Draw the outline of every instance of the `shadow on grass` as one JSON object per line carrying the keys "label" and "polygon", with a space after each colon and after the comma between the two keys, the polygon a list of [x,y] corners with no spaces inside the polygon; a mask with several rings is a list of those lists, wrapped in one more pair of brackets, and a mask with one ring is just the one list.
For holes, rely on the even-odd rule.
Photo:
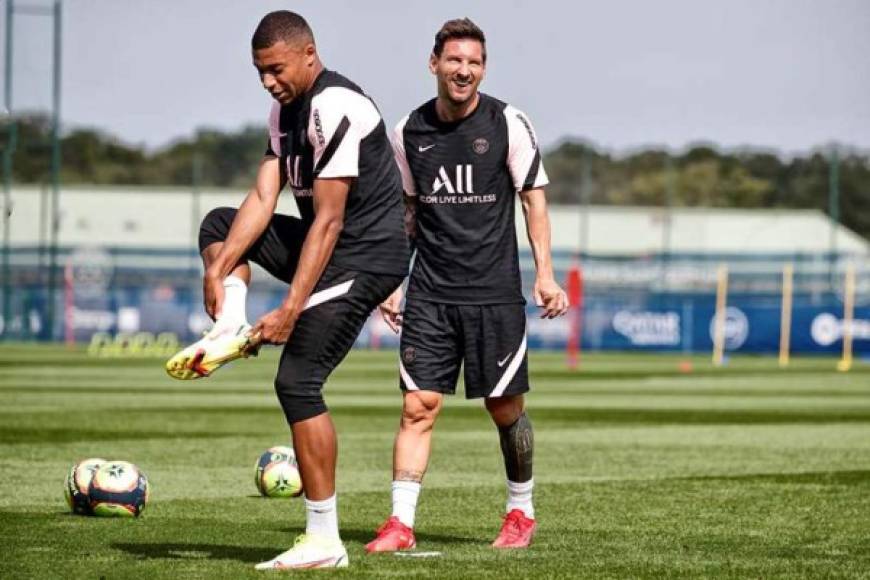
{"label": "shadow on grass", "polygon": [[694,481],[699,480],[708,480],[769,483],[796,484],[839,485],[847,485],[851,486],[870,485],[870,470],[844,470],[842,471],[802,472],[792,473],[761,473],[730,476],[715,475],[711,476],[695,476],[675,479]]}
{"label": "shadow on grass", "polygon": [[[186,560],[229,560],[252,564],[268,560],[289,547],[293,537],[303,531],[297,527],[284,529],[288,534],[288,545],[274,547],[262,546],[258,547],[218,544],[186,543],[116,543],[111,546],[139,559]],[[425,545],[474,544],[484,544],[484,539],[423,533],[417,535],[417,542]],[[367,529],[344,529],[341,533],[343,540],[347,543],[365,544],[374,538],[374,531]]]}
{"label": "shadow on grass", "polygon": [[[581,371],[562,369],[541,368],[530,371],[530,377],[533,381],[547,379],[578,380],[621,380],[637,378],[651,379],[656,378],[723,377],[774,376],[794,375],[804,377],[815,375],[822,377],[837,376],[835,364],[807,368],[797,367],[782,369],[774,365],[766,367],[730,367],[720,368],[700,366],[687,373],[680,370],[675,364],[673,369],[647,367],[616,369],[612,367],[600,368],[588,368]],[[850,373],[859,374],[870,374],[870,364],[852,367]]]}
{"label": "shadow on grass", "polygon": [[[680,388],[662,388],[643,386],[634,389],[598,387],[591,387],[579,382],[571,395],[586,397],[609,396],[627,397],[636,396],[674,396],[712,398],[733,397],[770,397],[781,396],[795,399],[810,398],[826,398],[867,399],[870,395],[870,389],[858,390],[839,390],[831,388],[822,388],[809,390],[804,388],[735,388],[730,386],[717,389],[698,389],[691,386]],[[231,389],[225,388],[208,390],[204,388],[161,388],[157,387],[135,388],[121,386],[115,387],[72,387],[28,385],[22,386],[0,386],[0,393],[54,394],[69,396],[77,396],[90,394],[103,395],[190,395],[250,396],[272,395],[272,392],[264,389]],[[375,395],[384,393],[371,392]],[[264,410],[270,409],[264,406]]]}
{"label": "shadow on grass", "polygon": [[183,560],[214,559],[230,560],[248,563],[256,563],[269,560],[279,553],[286,549],[286,547],[255,547],[245,546],[187,543],[115,543],[112,547],[123,551],[139,559],[160,559]]}
{"label": "shadow on grass", "polygon": [[77,441],[115,441],[121,439],[154,440],[171,439],[209,439],[220,435],[219,433],[209,432],[191,432],[166,430],[162,431],[155,430],[73,429],[56,428],[0,427],[0,444],[67,443]]}
{"label": "shadow on grass", "polygon": [[[454,535],[448,535],[414,532],[418,545],[422,544],[426,545],[433,544],[471,544],[482,543],[484,539],[478,538],[472,538]],[[375,536],[375,529],[342,529],[341,534],[343,539],[348,542],[357,542],[365,544],[373,540]]]}
{"label": "shadow on grass", "polygon": [[[472,538],[454,535],[448,535],[414,532],[419,546],[420,543],[431,544],[468,544],[485,543],[483,538]],[[353,543],[366,544],[374,539],[375,535],[375,528],[341,528],[340,532],[342,540],[346,543]],[[287,533],[290,538],[295,537],[295,535],[303,533],[304,529],[297,527],[288,527],[280,529],[281,532]]]}
{"label": "shadow on grass", "polygon": [[[114,419],[118,424],[127,419],[127,428],[81,429],[57,424],[64,420],[56,412],[31,414],[30,424],[54,426],[40,428],[28,426],[0,427],[0,444],[66,443],[77,441],[112,441],[122,439],[150,440],[173,439],[205,439],[230,435],[253,434],[257,432],[239,428],[229,431],[185,431],[191,413],[199,417],[214,417],[217,425],[221,419],[234,418],[237,424],[248,418],[253,426],[276,413],[276,409],[255,407],[217,408],[158,407],[142,411],[114,411]],[[820,409],[771,410],[749,409],[684,409],[608,408],[535,408],[534,419],[551,428],[558,424],[574,427],[581,425],[713,425],[870,423],[870,410],[861,406],[846,406]],[[392,422],[397,412],[395,407],[336,406],[331,409],[332,417],[339,419],[381,419]],[[450,409],[448,416],[451,421],[479,421],[485,416],[480,408],[458,407]],[[136,429],[140,426],[152,425],[157,416],[164,429]]]}

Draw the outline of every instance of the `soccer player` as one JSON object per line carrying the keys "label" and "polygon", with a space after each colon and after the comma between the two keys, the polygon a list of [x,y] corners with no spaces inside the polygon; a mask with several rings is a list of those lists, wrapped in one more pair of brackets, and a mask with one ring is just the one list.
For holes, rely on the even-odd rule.
{"label": "soccer player", "polygon": [[[170,375],[183,379],[207,376],[226,362],[244,356],[260,343],[284,345],[274,385],[290,428],[305,493],[306,531],[289,550],[256,567],[260,569],[343,567],[349,562],[338,531],[335,488],[336,434],[321,393],[324,381],[350,350],[369,314],[399,286],[407,273],[410,254],[403,221],[401,180],[383,121],[374,103],[353,82],[321,65],[311,28],[301,16],[285,10],[265,15],[252,37],[253,60],[263,86],[275,100],[269,119],[269,142],[254,185],[238,210],[220,207],[206,215],[200,230],[200,247],[205,266],[204,303],[215,324],[206,337],[173,357],[166,365]],[[246,321],[245,302],[253,261],[290,286],[281,306],[263,316],[251,328]],[[299,208],[301,219],[275,214],[278,194],[288,183]]]}
{"label": "soccer player", "polygon": [[396,331],[401,323],[400,368],[403,408],[393,453],[392,514],[367,546],[369,552],[414,549],[416,542],[413,531],[416,506],[428,462],[433,426],[442,406],[444,394],[454,394],[460,367],[463,362],[466,398],[481,398],[498,430],[507,478],[507,510],[494,548],[521,548],[529,546],[536,526],[532,497],[533,428],[524,409],[524,393],[528,391],[524,298],[522,294],[514,220],[516,195],[520,196],[536,267],[533,295],[545,318],[560,316],[567,310],[567,296],[553,278],[550,250],[550,229],[543,187],[548,183],[531,123],[521,111],[477,90],[485,74],[486,54],[484,33],[469,19],[447,21],[437,34],[428,65],[437,82],[437,95],[399,122],[392,139],[406,197],[406,221],[416,244],[416,258],[410,277],[404,314],[400,315],[401,288],[381,306],[386,322]]}

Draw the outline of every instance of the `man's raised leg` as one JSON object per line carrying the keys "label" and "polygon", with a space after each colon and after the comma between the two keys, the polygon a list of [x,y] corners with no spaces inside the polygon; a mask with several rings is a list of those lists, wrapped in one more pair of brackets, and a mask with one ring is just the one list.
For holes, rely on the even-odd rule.
{"label": "man's raised leg", "polygon": [[[238,263],[215,291],[222,293],[217,302],[220,306],[220,312],[215,313],[215,325],[200,340],[182,350],[167,361],[166,366],[167,373],[174,378],[185,380],[206,377],[222,366],[236,359],[256,354],[256,347],[247,335],[250,329],[246,315],[246,296],[251,277],[251,271],[247,261]],[[201,255],[206,271],[218,256],[235,211],[228,208],[220,208],[211,212],[205,217],[201,226],[200,239]]]}
{"label": "man's raised leg", "polygon": [[[238,264],[224,280],[222,285],[223,295],[221,311],[215,316],[215,326],[229,326],[248,325],[246,309],[246,303],[247,291],[251,281],[251,268],[246,260]],[[207,246],[201,253],[205,270],[207,271],[219,253],[223,242],[214,242]]]}

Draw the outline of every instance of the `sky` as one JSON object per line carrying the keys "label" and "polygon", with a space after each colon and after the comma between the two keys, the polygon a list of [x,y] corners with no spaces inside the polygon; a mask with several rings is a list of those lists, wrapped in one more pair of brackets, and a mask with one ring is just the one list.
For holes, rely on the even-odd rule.
{"label": "sky", "polygon": [[[794,153],[837,142],[870,150],[870,0],[611,0],[393,1],[139,0],[65,0],[63,7],[62,116],[65,128],[84,126],[102,129],[129,143],[155,149],[204,127],[235,130],[246,124],[265,124],[270,104],[251,63],[250,37],[261,16],[274,9],[292,9],[305,16],[312,26],[324,65],[348,76],[374,98],[389,126],[434,94],[435,83],[426,66],[435,32],[446,19],[469,16],[486,32],[489,60],[482,90],[527,112],[545,148],[568,138],[582,138],[615,152],[658,145],[678,149],[703,140],[728,148],[750,146]],[[51,19],[18,12],[15,16],[12,111],[48,108],[51,103]],[[48,4],[47,0],[15,0],[19,4]]]}

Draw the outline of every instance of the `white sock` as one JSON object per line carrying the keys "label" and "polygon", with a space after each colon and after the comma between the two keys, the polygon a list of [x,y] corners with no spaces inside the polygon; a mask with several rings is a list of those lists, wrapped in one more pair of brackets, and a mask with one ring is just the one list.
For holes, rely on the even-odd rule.
{"label": "white sock", "polygon": [[396,517],[406,526],[413,528],[415,520],[415,513],[417,503],[421,489],[421,483],[409,481],[392,481],[392,516]]}
{"label": "white sock", "polygon": [[336,494],[324,500],[314,501],[305,498],[304,502],[306,509],[306,534],[314,534],[323,537],[333,539],[340,541],[338,526],[337,509],[337,503]]}
{"label": "white sock", "polygon": [[529,519],[534,519],[534,509],[532,501],[532,493],[534,485],[534,480],[530,479],[529,481],[521,483],[514,482],[507,480],[508,497],[506,507],[506,514],[515,509],[520,509]]}
{"label": "white sock", "polygon": [[223,285],[225,294],[221,314],[218,320],[223,324],[228,324],[239,325],[247,323],[246,312],[246,304],[247,286],[243,279],[236,276],[231,275],[224,278]]}

